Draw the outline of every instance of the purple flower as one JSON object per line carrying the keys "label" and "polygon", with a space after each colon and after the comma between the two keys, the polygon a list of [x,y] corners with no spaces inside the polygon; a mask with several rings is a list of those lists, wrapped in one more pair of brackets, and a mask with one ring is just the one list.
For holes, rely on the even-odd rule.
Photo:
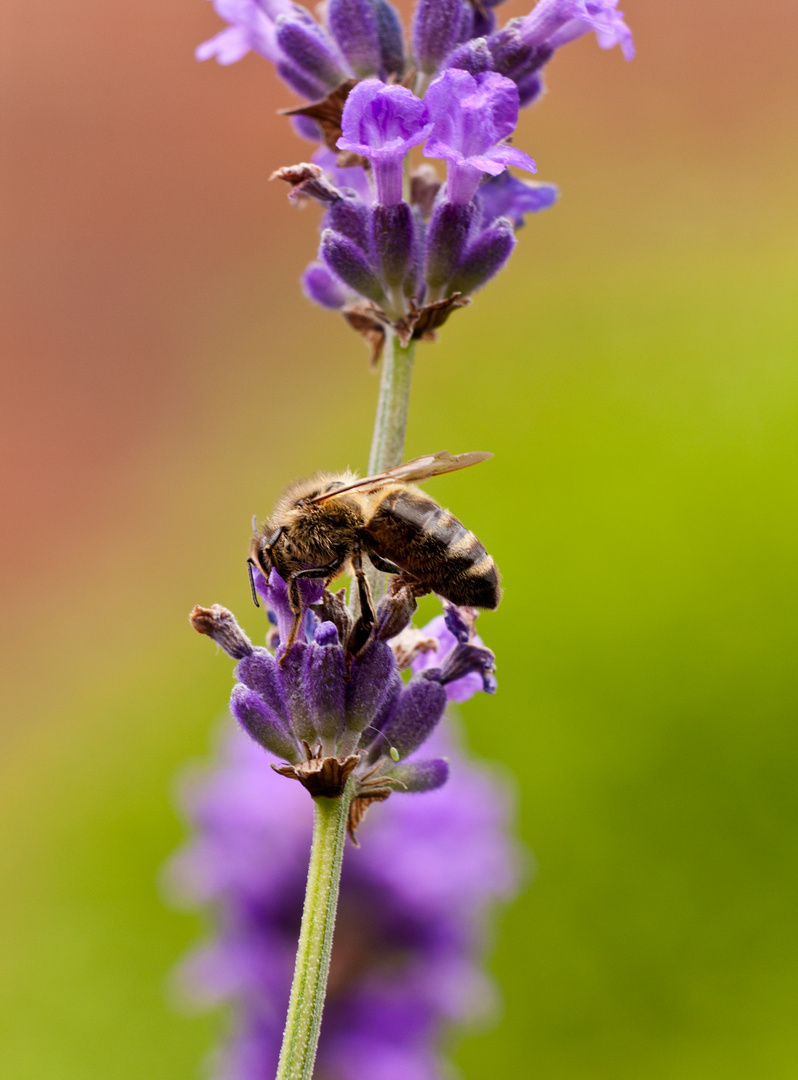
{"label": "purple flower", "polygon": [[297,93],[312,100],[323,97],[338,85],[348,74],[343,59],[326,31],[318,25],[305,9],[287,0],[213,0],[217,13],[231,24],[228,28],[202,44],[194,51],[197,59],[204,60],[214,56],[220,64],[232,64],[252,50],[273,62],[278,72]]}
{"label": "purple flower", "polygon": [[366,79],[356,85],[347,98],[342,115],[342,137],[338,139],[337,146],[367,158],[371,162],[374,173],[378,202],[387,205],[395,205],[402,200],[402,162],[409,149],[425,140],[432,129],[425,105],[407,89],[398,85],[387,85],[376,79]]}
{"label": "purple flower", "polygon": [[594,30],[600,47],[606,49],[620,44],[625,59],[631,60],[635,53],[631,31],[625,23],[623,13],[617,10],[618,0],[543,0],[519,23],[519,32],[522,39],[531,48],[545,47],[553,50],[568,42]]}
{"label": "purple flower", "polygon": [[[285,763],[274,768],[281,774],[300,781],[314,795],[339,796],[348,777],[354,776],[355,790],[350,829],[352,834],[369,801],[384,801],[394,790],[426,790],[446,781],[446,771],[438,764],[414,761],[411,757],[436,729],[450,698],[462,701],[480,689],[492,692],[494,655],[477,641],[443,638],[407,628],[417,605],[409,585],[395,585],[379,603],[375,628],[364,643],[343,602],[323,591],[318,579],[298,579],[305,616],[296,642],[287,648],[279,643],[289,641],[294,617],[285,583],[273,569],[268,580],[256,572],[254,584],[270,610],[278,636],[277,654],[251,644],[229,611],[217,605],[209,609],[196,608],[190,617],[195,629],[211,638],[238,660],[230,710],[252,740]],[[423,649],[435,650],[436,664],[417,671],[406,685],[398,675]],[[446,616],[449,628],[474,624],[469,610],[448,607]],[[357,638],[360,647],[350,652],[349,643]],[[476,682],[468,678],[474,671],[480,675]]]}
{"label": "purple flower", "polygon": [[559,189],[553,184],[523,182],[506,171],[499,176],[486,179],[478,189],[476,199],[482,213],[482,224],[488,227],[496,218],[503,217],[509,218],[517,229],[524,225],[524,214],[539,212],[552,206],[559,198]]}
{"label": "purple flower", "polygon": [[[480,965],[485,924],[492,904],[511,895],[517,880],[517,854],[507,836],[508,808],[505,791],[485,768],[468,761],[449,739],[435,735],[434,753],[448,757],[453,764],[451,782],[422,798],[391,799],[380,814],[364,822],[361,849],[345,858],[326,1005],[316,1068],[318,1076],[340,1080],[438,1080],[443,1070],[439,1046],[448,1024],[475,1019],[490,1006],[494,992]],[[270,785],[268,763],[257,747],[233,731],[221,747],[217,766],[187,783],[183,800],[196,834],[171,865],[170,881],[183,902],[213,907],[215,938],[186,959],[178,976],[185,995],[203,1007],[229,1001],[235,1006],[234,1032],[214,1071],[215,1080],[260,1080],[275,1073],[299,925],[312,819],[311,808],[297,785]]]}
{"label": "purple flower", "polygon": [[498,176],[510,164],[535,172],[535,163],[526,153],[502,142],[515,131],[518,118],[519,100],[517,87],[511,80],[494,72],[481,73],[475,76],[459,69],[448,69],[428,87],[425,103],[434,126],[424,150],[425,157],[447,159],[447,198],[454,203],[469,203],[475,194],[484,173]]}
{"label": "purple flower", "polygon": [[213,0],[215,12],[232,25],[196,48],[195,55],[198,60],[204,60],[214,56],[220,64],[230,64],[236,62],[252,50],[274,62],[279,59],[280,53],[275,40],[274,20],[281,14],[295,11],[294,5],[287,0],[275,0],[267,5],[258,3],[258,0]]}
{"label": "purple flower", "polygon": [[344,167],[338,166],[338,155],[324,146],[313,153],[312,160],[328,173],[339,188],[349,188],[359,195],[364,202],[371,204],[374,198],[373,192],[365,169],[360,165]]}
{"label": "purple flower", "polygon": [[[456,703],[463,703],[480,691],[495,692],[496,682],[492,672],[491,653],[485,647],[480,637],[474,632],[473,616],[469,624],[464,622],[456,609],[449,607],[446,614],[434,618],[422,631],[435,643],[435,647],[419,652],[412,662],[412,671],[417,675],[430,670],[445,667],[448,661],[450,671],[455,677],[446,682],[446,693],[449,700]],[[461,672],[453,665],[457,662],[458,650],[464,646],[485,650],[485,667],[471,665],[469,670]]]}

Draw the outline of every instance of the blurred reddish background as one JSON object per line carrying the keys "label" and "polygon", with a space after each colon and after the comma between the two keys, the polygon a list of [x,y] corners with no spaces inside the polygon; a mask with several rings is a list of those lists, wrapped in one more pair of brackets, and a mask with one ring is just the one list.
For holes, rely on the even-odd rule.
{"label": "blurred reddish background", "polygon": [[[497,961],[508,993],[505,1031],[481,1044],[487,1070],[517,1051],[524,1069],[531,1027],[539,1075],[555,1077],[785,1077],[794,1075],[794,706],[794,602],[795,312],[798,10],[795,0],[622,0],[639,49],[632,64],[584,39],[558,55],[547,77],[551,93],[521,120],[518,140],[564,193],[559,207],[527,227],[508,271],[418,364],[409,450],[495,448],[495,472],[474,477],[457,497],[499,537],[503,573],[521,582],[489,629],[501,659],[501,714],[476,701],[468,719],[472,746],[515,767],[517,746],[529,747],[530,770],[518,768],[524,837],[540,858],[541,878],[510,915]],[[258,56],[229,68],[195,62],[192,49],[223,26],[204,0],[6,1],[2,41],[3,394],[0,401],[3,738],[0,819],[10,886],[3,891],[2,1075],[74,1079],[190,1075],[203,1039],[161,1004],[160,982],[194,931],[161,907],[153,879],[179,832],[168,789],[182,761],[200,753],[229,690],[230,664],[190,633],[185,615],[195,603],[225,602],[258,634],[242,563],[250,519],[288,478],[321,466],[361,465],[376,390],[363,347],[339,319],[306,303],[296,280],[317,246],[317,213],[294,213],[269,173],[310,153],[274,109],[293,98]],[[484,394],[479,381],[494,350],[502,357]],[[513,736],[494,745],[499,714]],[[527,483],[526,518],[514,516]]]}
{"label": "blurred reddish background", "polygon": [[[1,409],[3,534],[0,564],[4,596],[15,598],[17,617],[3,631],[10,662],[38,632],[52,593],[74,613],[86,610],[87,594],[110,587],[117,566],[131,573],[149,550],[145,589],[156,590],[152,562],[176,572],[190,511],[171,494],[173,508],[156,511],[158,477],[200,471],[214,409],[243,408],[242,424],[259,424],[256,394],[265,410],[288,376],[280,359],[302,357],[306,374],[319,369],[318,340],[358,357],[360,348],[327,313],[312,311],[300,295],[296,277],[315,248],[316,216],[288,213],[284,191],[267,182],[272,169],[309,153],[274,108],[293,99],[263,60],[252,55],[230,68],[194,61],[193,47],[222,27],[210,4],[195,0],[124,0],[111,6],[92,0],[37,5],[8,0],[2,50],[4,387]],[[783,222],[772,203],[790,204],[795,156],[793,43],[798,31],[798,8],[785,0],[762,5],[681,0],[658,6],[629,0],[626,13],[635,30],[639,56],[630,66],[586,40],[558,55],[549,77],[552,94],[523,119],[520,137],[538,159],[541,178],[559,182],[568,196],[568,212],[536,232],[544,260],[601,258],[606,250],[677,246],[685,240],[710,244],[737,231],[778,234]],[[339,386],[344,398],[363,377],[350,362],[351,383]],[[92,616],[84,615],[81,634],[94,634]],[[524,10],[517,2],[502,9],[505,16]],[[269,356],[254,341],[266,332]],[[239,451],[250,452],[254,440],[242,439]]]}
{"label": "blurred reddish background", "polygon": [[[222,26],[211,5],[195,0],[125,0],[109,5],[90,0],[35,5],[9,0],[6,9],[2,72],[4,109],[3,295],[6,348],[1,427],[5,518],[0,565],[5,591],[42,577],[45,566],[67,573],[96,557],[114,535],[134,528],[140,492],[128,490],[124,506],[111,494],[139,446],[160,429],[190,439],[207,374],[194,359],[199,338],[272,318],[286,304],[298,312],[296,268],[312,250],[291,257],[314,227],[287,220],[283,193],[265,182],[274,166],[300,157],[300,144],[274,107],[292,96],[257,56],[227,69],[194,62],[192,48]],[[629,0],[625,6],[638,43],[638,58],[630,68],[586,42],[558,57],[550,79],[557,92],[524,121],[544,177],[564,182],[581,161],[597,163],[586,184],[608,182],[607,130],[623,143],[624,167],[640,177],[639,203],[663,202],[650,227],[671,222],[683,199],[707,198],[702,186],[724,166],[746,227],[752,200],[767,198],[768,184],[787,184],[795,154],[793,46],[798,32],[798,7],[788,0],[758,4],[677,0],[660,5]],[[621,118],[607,129],[595,121],[598,102]],[[617,219],[609,225],[621,245],[630,231]]]}

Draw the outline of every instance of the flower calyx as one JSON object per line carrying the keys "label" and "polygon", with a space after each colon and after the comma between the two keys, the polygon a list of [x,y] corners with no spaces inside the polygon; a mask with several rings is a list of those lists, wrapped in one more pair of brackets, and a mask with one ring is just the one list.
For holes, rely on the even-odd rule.
{"label": "flower calyx", "polygon": [[312,797],[338,798],[342,796],[347,780],[360,762],[361,753],[355,753],[343,758],[332,756],[324,756],[321,744],[311,746],[303,739],[303,746],[306,757],[304,761],[296,765],[286,762],[279,764],[271,763],[271,768],[280,775],[295,779],[303,785]]}

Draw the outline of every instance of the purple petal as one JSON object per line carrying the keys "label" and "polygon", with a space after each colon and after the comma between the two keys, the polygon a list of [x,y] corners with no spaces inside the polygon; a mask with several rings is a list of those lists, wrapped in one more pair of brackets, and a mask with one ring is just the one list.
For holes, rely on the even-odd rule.
{"label": "purple petal", "polygon": [[195,50],[195,57],[199,62],[214,57],[220,65],[229,65],[238,61],[251,50],[250,37],[242,27],[234,26],[227,28],[198,46]]}
{"label": "purple petal", "polygon": [[363,155],[373,160],[385,157],[400,160],[411,147],[423,141],[431,129],[425,105],[407,89],[398,85],[387,85],[376,79],[366,79],[356,85],[347,98],[342,115],[342,135],[337,144],[339,148]]}
{"label": "purple petal", "polygon": [[482,212],[482,226],[490,225],[497,217],[508,217],[517,229],[523,225],[525,214],[537,212],[548,208],[554,204],[559,196],[559,190],[555,185],[525,183],[506,171],[498,177],[485,181],[480,187],[477,194],[477,200]]}

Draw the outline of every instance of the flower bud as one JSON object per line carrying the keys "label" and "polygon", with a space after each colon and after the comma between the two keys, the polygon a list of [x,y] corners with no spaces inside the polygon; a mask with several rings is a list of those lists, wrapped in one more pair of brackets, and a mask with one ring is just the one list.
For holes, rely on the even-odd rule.
{"label": "flower bud", "polygon": [[468,0],[464,0],[461,6],[459,27],[457,37],[457,43],[463,43],[468,42],[474,35],[474,22],[475,10],[472,4]]}
{"label": "flower bud", "polygon": [[519,107],[525,107],[531,104],[542,94],[544,86],[543,79],[540,73],[536,71],[531,71],[516,80],[519,92]]}
{"label": "flower bud", "polygon": [[499,218],[492,226],[485,230],[469,248],[450,281],[450,290],[467,294],[485,285],[506,263],[516,243],[514,232],[511,222],[505,218]]}
{"label": "flower bud", "polygon": [[412,31],[413,53],[416,64],[419,70],[426,75],[433,75],[446,57],[457,44],[461,20],[462,0],[419,0],[415,12]]}
{"label": "flower bud", "polygon": [[300,115],[289,116],[292,126],[295,132],[298,136],[311,142],[320,143],[323,141],[323,133],[321,127],[316,121],[309,117]]}
{"label": "flower bud", "polygon": [[391,676],[394,670],[394,658],[390,647],[382,641],[375,641],[352,662],[346,698],[346,724],[348,731],[361,732],[371,723],[391,689],[392,683]]}
{"label": "flower bud", "polygon": [[405,65],[404,56],[403,30],[400,18],[394,7],[386,0],[376,0],[375,4],[380,50],[380,62],[381,74],[384,79],[393,76],[399,77],[403,74]]}
{"label": "flower bud", "polygon": [[306,654],[309,646],[304,642],[295,642],[288,650],[283,652],[279,660],[280,673],[291,729],[297,738],[312,744],[317,740],[318,734],[306,694],[305,682],[303,678]]}
{"label": "flower bud", "polygon": [[474,8],[473,36],[476,39],[486,37],[495,32],[496,22],[496,17],[492,11],[484,8],[481,10]]}
{"label": "flower bud", "polygon": [[460,204],[447,201],[443,201],[435,207],[428,227],[425,248],[424,276],[428,286],[436,294],[446,289],[451,278],[462,258],[476,210],[473,203]]}
{"label": "flower bud", "polygon": [[197,632],[208,636],[230,656],[235,659],[246,657],[253,653],[253,647],[247,636],[239,626],[232,613],[221,605],[215,604],[208,608],[195,606],[189,616],[190,623]]}
{"label": "flower bud", "polygon": [[332,622],[324,622],[316,631],[314,642],[308,645],[304,661],[303,677],[305,697],[317,731],[322,738],[324,749],[329,753],[334,752],[336,741],[343,730],[344,718],[346,667],[343,650],[339,646],[337,630]]}
{"label": "flower bud", "polygon": [[322,306],[336,311],[352,300],[353,296],[349,289],[331,273],[329,269],[320,262],[313,262],[306,269],[301,280],[304,293],[312,301]]}
{"label": "flower bud", "polygon": [[402,763],[390,771],[387,775],[402,784],[405,791],[418,793],[434,790],[442,786],[447,782],[449,775],[449,762],[445,759],[438,758],[434,759],[424,759]]}
{"label": "flower bud", "polygon": [[327,94],[329,88],[297,65],[286,60],[281,60],[276,65],[277,74],[299,95],[308,98],[311,102],[324,98]]}
{"label": "flower bud", "polygon": [[365,253],[370,252],[371,226],[369,208],[364,201],[355,195],[345,194],[330,206],[324,220],[325,227],[330,228],[352,241]]}
{"label": "flower bud", "polygon": [[329,0],[327,11],[327,19],[331,33],[356,76],[361,79],[378,74],[381,64],[381,56],[378,17],[373,3],[369,0]]}
{"label": "flower bud", "polygon": [[442,717],[448,700],[444,687],[434,679],[427,678],[425,674],[411,680],[400,697],[395,711],[383,730],[386,745],[395,747],[402,758],[408,756],[426,740]]}
{"label": "flower bud", "polygon": [[552,55],[552,50],[543,44],[531,44],[522,37],[519,29],[523,20],[514,19],[501,29],[490,36],[487,42],[492,58],[492,69],[508,77],[535,70],[543,65]]}
{"label": "flower bud", "polygon": [[358,293],[378,303],[384,299],[384,291],[366,255],[361,248],[350,239],[330,229],[325,229],[322,234],[320,252],[321,257],[333,273]]}
{"label": "flower bud", "polygon": [[276,756],[294,763],[301,759],[297,744],[280,720],[271,710],[259,695],[242,684],[237,684],[234,688],[231,699],[231,711],[236,719],[249,736]]}
{"label": "flower bud", "polygon": [[276,21],[276,41],[281,50],[290,61],[324,85],[329,89],[335,89],[346,77],[340,57],[325,31],[314,22],[299,15],[280,15]]}
{"label": "flower bud", "polygon": [[492,70],[492,59],[486,38],[476,38],[461,45],[450,54],[446,60],[446,67],[464,70],[473,75]]}
{"label": "flower bud", "polygon": [[235,670],[236,679],[262,698],[273,714],[278,717],[286,728],[288,728],[288,712],[281,685],[281,678],[275,658],[265,649],[259,648],[251,655],[241,660]]}
{"label": "flower bud", "polygon": [[408,204],[403,201],[391,206],[376,205],[373,210],[372,222],[374,251],[380,275],[390,288],[401,286],[404,281],[411,264],[414,242],[413,214]]}

